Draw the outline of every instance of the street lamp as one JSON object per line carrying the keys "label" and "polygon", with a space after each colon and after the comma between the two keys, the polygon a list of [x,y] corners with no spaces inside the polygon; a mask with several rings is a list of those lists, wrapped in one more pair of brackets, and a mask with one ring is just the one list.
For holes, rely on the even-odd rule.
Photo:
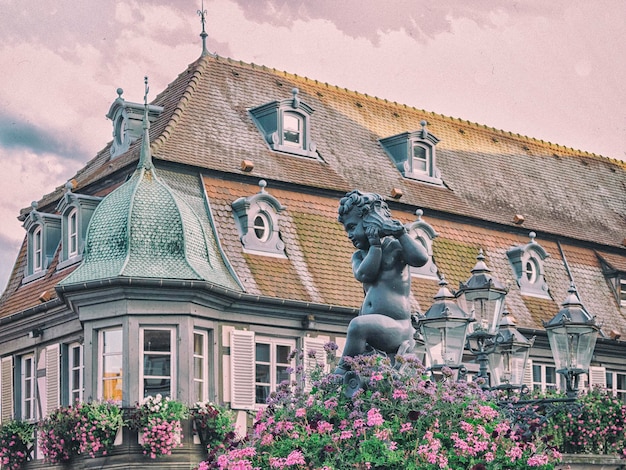
{"label": "street lamp", "polygon": [[579,379],[580,375],[588,372],[599,330],[594,317],[590,315],[582,305],[573,282],[568,291],[568,295],[562,305],[562,309],[549,321],[544,323],[557,370],[561,374],[566,378],[566,393],[568,397],[573,398],[577,397]]}
{"label": "street lamp", "polygon": [[466,283],[461,282],[457,296],[460,307],[469,312],[477,320],[467,339],[467,349],[476,356],[480,367],[478,377],[485,379],[488,388],[489,377],[487,373],[488,355],[494,353],[497,345],[502,339],[498,332],[504,304],[504,298],[509,290],[490,274],[490,270],[484,261],[485,257],[481,248],[477,257],[477,262],[471,272],[471,276]]}
{"label": "street lamp", "polygon": [[459,307],[454,300],[455,296],[447,289],[447,283],[443,277],[439,283],[440,289],[434,298],[434,302],[424,315],[418,317],[418,325],[424,341],[425,347],[430,363],[430,367],[432,371],[440,370],[446,366],[457,370],[461,365],[468,324],[471,320],[468,314]]}
{"label": "street lamp", "polygon": [[499,333],[502,338],[501,342],[498,342],[494,350],[488,357],[491,382],[492,388],[510,391],[514,389],[521,389],[523,385],[524,377],[530,350],[534,343],[535,337],[529,340],[520,333],[517,328],[513,317],[506,311],[504,311],[500,323]]}

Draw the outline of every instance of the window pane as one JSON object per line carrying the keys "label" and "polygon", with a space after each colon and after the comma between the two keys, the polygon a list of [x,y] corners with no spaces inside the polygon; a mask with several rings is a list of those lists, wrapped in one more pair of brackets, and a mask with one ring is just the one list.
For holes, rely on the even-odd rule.
{"label": "window pane", "polygon": [[82,362],[81,359],[81,348],[78,346],[72,348],[72,367],[76,367],[80,366]]}
{"label": "window pane", "polygon": [[171,332],[168,330],[144,330],[144,351],[153,351],[170,352],[170,346]]}
{"label": "window pane", "polygon": [[111,400],[119,403],[122,399],[122,378],[119,379],[105,379],[103,382],[103,400]]}
{"label": "window pane", "polygon": [[195,382],[194,385],[194,402],[199,402],[204,401],[204,395],[203,390],[204,384],[201,382]]}
{"label": "window pane", "polygon": [[144,376],[170,376],[170,356],[155,355],[146,354],[144,357]]}
{"label": "window pane", "polygon": [[429,169],[428,166],[428,155],[427,150],[423,147],[419,145],[413,145],[413,152],[412,171],[422,173],[427,173]]}
{"label": "window pane", "polygon": [[204,369],[203,365],[204,361],[203,358],[196,357],[195,359],[194,357],[194,378],[198,380],[203,380],[204,378]]}
{"label": "window pane", "polygon": [[122,352],[122,329],[112,330],[104,331],[103,334],[104,343],[103,350],[104,353],[111,353],[115,352],[120,353]]}
{"label": "window pane", "polygon": [[283,345],[278,345],[276,348],[276,362],[279,363],[285,364],[289,363],[289,358],[288,358],[291,351],[291,347]]}
{"label": "window pane", "polygon": [[268,397],[270,392],[270,388],[269,386],[265,386],[257,385],[256,388],[256,403],[266,403]]}
{"label": "window pane", "polygon": [[256,361],[259,362],[265,362],[269,363],[270,361],[270,344],[258,343],[256,345]]}
{"label": "window pane", "polygon": [[204,354],[204,335],[195,332],[194,337],[194,354],[197,355],[203,356]]}
{"label": "window pane", "polygon": [[160,394],[164,396],[169,396],[171,388],[171,383],[170,379],[161,378],[163,379],[144,379],[144,398],[151,395],[154,396],[157,394]]}
{"label": "window pane", "polygon": [[541,382],[541,366],[537,365],[533,365],[533,382]]}
{"label": "window pane", "polygon": [[120,376],[122,371],[122,355],[107,355],[109,356],[104,356],[103,360],[104,368],[103,366],[104,372],[104,377]]}
{"label": "window pane", "polygon": [[626,375],[622,374],[616,374],[617,376],[617,387],[615,387],[619,390],[626,390]]}
{"label": "window pane", "polygon": [[549,384],[555,384],[556,382],[556,370],[555,368],[550,366],[546,366],[546,383]]}
{"label": "window pane", "polygon": [[256,366],[256,380],[254,380],[258,383],[270,383],[270,365],[258,364]]}
{"label": "window pane", "polygon": [[281,367],[277,367],[276,380],[276,384],[279,384],[284,381],[289,381],[290,379],[290,375],[287,370],[289,368],[280,366]]}

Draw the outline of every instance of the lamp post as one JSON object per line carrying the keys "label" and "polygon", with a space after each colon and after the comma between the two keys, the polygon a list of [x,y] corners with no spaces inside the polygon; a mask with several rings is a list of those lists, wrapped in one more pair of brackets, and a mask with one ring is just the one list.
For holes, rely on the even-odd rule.
{"label": "lamp post", "polygon": [[526,368],[531,347],[534,343],[535,337],[529,340],[520,333],[517,329],[514,318],[506,311],[504,311],[499,326],[499,333],[503,340],[497,344],[493,352],[488,356],[489,368],[491,380],[491,387],[497,389],[505,390],[509,392],[516,389],[522,389],[524,380],[524,375]]}
{"label": "lamp post", "polygon": [[431,372],[439,371],[446,366],[452,369],[460,369],[468,325],[471,320],[468,314],[459,307],[454,300],[454,296],[447,287],[447,283],[443,277],[439,283],[440,288],[434,298],[434,302],[424,315],[418,317],[418,325],[424,341],[426,352],[430,362]]}
{"label": "lamp post", "polygon": [[460,307],[469,312],[477,320],[467,338],[467,349],[475,355],[480,366],[478,377],[484,378],[487,388],[489,385],[488,366],[489,360],[488,355],[494,353],[497,345],[502,339],[498,331],[504,305],[504,298],[509,290],[490,274],[491,272],[484,261],[485,257],[481,248],[477,257],[477,262],[471,272],[472,274],[466,283],[461,282],[457,296]]}
{"label": "lamp post", "polygon": [[565,377],[566,385],[566,393],[569,398],[575,398],[578,394],[578,385],[580,375],[588,372],[598,334],[599,328],[595,320],[586,310],[579,299],[577,291],[573,282],[568,291],[568,295],[562,305],[562,309],[549,321],[544,323],[557,370],[561,374]]}

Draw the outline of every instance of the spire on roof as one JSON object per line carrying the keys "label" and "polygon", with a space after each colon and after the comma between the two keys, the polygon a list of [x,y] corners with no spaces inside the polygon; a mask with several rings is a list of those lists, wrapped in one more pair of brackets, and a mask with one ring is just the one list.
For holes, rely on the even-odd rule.
{"label": "spire on roof", "polygon": [[145,87],[144,100],[143,132],[143,138],[138,168],[144,168],[148,170],[152,168],[152,162],[150,146],[150,135],[149,137],[150,122],[148,118],[148,103],[147,99],[149,90],[148,82],[148,78],[146,75],[144,78]]}
{"label": "spire on roof", "polygon": [[202,5],[201,10],[197,10],[197,14],[201,17],[202,29],[200,36],[202,39],[202,43],[203,47],[201,56],[205,56],[210,54],[207,49],[206,44],[206,39],[208,35],[205,30],[205,26],[206,18],[207,11],[204,8],[203,0],[202,1]]}

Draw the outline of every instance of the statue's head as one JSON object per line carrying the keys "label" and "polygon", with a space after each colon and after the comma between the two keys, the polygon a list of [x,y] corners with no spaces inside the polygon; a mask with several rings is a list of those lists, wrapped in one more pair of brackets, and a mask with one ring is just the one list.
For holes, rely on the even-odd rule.
{"label": "statue's head", "polygon": [[391,215],[390,211],[386,203],[379,194],[371,193],[364,193],[358,190],[353,190],[348,193],[340,201],[338,212],[338,221],[343,224],[348,214],[356,214],[358,218],[362,219],[365,226],[372,224],[377,225],[379,228],[383,227],[384,222],[390,219]]}

